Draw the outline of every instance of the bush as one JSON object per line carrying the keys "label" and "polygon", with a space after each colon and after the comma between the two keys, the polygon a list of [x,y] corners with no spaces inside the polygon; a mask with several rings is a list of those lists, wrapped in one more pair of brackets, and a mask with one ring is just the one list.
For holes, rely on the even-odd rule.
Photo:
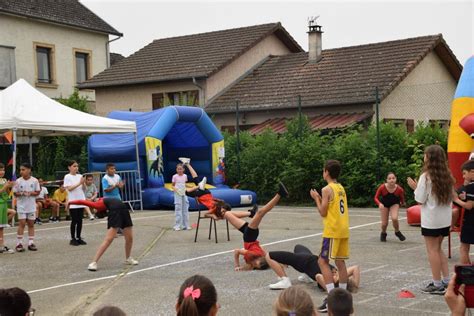
{"label": "bush", "polygon": [[288,122],[286,134],[278,135],[269,130],[260,135],[252,136],[246,132],[240,133],[240,163],[241,175],[239,180],[237,173],[236,135],[225,134],[226,154],[226,172],[229,186],[238,184],[242,187],[256,192],[260,202],[266,201],[274,194],[277,181],[282,180],[290,191],[289,203],[302,204],[312,204],[308,193],[311,188],[321,189],[325,184],[322,178],[322,172],[325,161],[329,159],[338,159],[342,165],[342,172],[339,180],[346,188],[349,204],[353,206],[374,206],[373,197],[378,186],[384,182],[388,172],[394,172],[397,176],[399,183],[405,190],[408,203],[413,204],[413,195],[406,183],[406,178],[419,176],[423,161],[423,151],[426,146],[437,143],[446,149],[447,139],[447,131],[437,126],[419,124],[414,133],[408,133],[404,127],[398,127],[390,123],[380,123],[380,160],[377,151],[377,134],[375,125],[371,125],[367,130],[357,127],[334,131],[328,134],[310,131],[307,118],[303,117],[300,124],[298,118]]}

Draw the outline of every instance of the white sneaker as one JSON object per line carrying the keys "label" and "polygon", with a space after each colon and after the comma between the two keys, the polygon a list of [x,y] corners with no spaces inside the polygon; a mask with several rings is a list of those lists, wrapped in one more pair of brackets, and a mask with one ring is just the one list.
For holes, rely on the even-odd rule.
{"label": "white sneaker", "polygon": [[91,220],[91,221],[95,219],[95,217],[93,215],[88,218]]}
{"label": "white sneaker", "polygon": [[313,279],[311,279],[308,275],[304,274],[301,275],[297,277],[298,281],[305,283],[310,283],[314,282]]}
{"label": "white sneaker", "polygon": [[207,178],[205,177],[203,177],[202,181],[198,183],[198,186],[200,190],[205,190],[205,186],[207,182]]}
{"label": "white sneaker", "polygon": [[125,264],[132,265],[138,265],[139,263],[138,261],[131,257],[130,257],[126,259]]}
{"label": "white sneaker", "polygon": [[97,263],[95,262],[91,262],[88,266],[88,270],[91,271],[97,271]]}
{"label": "white sneaker", "polygon": [[173,227],[173,230],[175,231],[179,231],[182,229],[179,227],[175,227],[177,226]]}
{"label": "white sneaker", "polygon": [[190,226],[185,228],[187,229],[185,230],[192,230],[192,227]]}
{"label": "white sneaker", "polygon": [[291,282],[290,278],[286,277],[282,277],[279,282],[272,284],[269,285],[269,288],[272,289],[285,289],[291,287]]}
{"label": "white sneaker", "polygon": [[184,164],[184,165],[189,164],[191,159],[190,158],[180,157],[177,159]]}

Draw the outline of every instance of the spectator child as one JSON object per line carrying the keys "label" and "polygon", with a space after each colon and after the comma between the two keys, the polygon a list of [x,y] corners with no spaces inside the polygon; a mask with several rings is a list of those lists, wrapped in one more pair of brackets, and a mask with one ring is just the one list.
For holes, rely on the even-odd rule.
{"label": "spectator child", "polygon": [[111,163],[106,163],[106,173],[103,178],[102,181],[103,194],[104,198],[113,198],[117,199],[122,200],[120,192],[124,187],[124,183],[121,178],[117,173],[116,175],[116,169],[115,164]]}
{"label": "spectator child", "polygon": [[186,195],[186,182],[188,181],[187,176],[184,172],[184,167],[180,162],[176,167],[176,174],[172,178],[172,185],[174,193],[175,215],[175,221],[174,230],[178,231],[182,229],[191,229],[189,222],[189,203],[188,199]]}
{"label": "spectator child", "polygon": [[[78,173],[79,166],[76,161],[73,160],[68,163],[69,174],[64,177],[64,186],[68,192],[68,200],[85,200],[84,189],[84,185],[85,179],[82,175]],[[83,217],[84,215],[84,207],[80,205],[69,205],[69,210],[71,217],[70,232],[71,236],[70,245],[74,246],[85,245],[87,244],[81,237]]]}
{"label": "spectator child", "polygon": [[[98,193],[98,192],[97,188],[93,182],[93,175],[88,173],[85,177],[85,186],[84,188],[86,200],[91,201],[96,201]],[[93,214],[95,211],[94,209],[90,209],[90,208],[86,206],[85,209],[87,213],[90,220],[94,220],[95,218]]]}
{"label": "spectator child", "polygon": [[353,301],[351,293],[344,289],[339,288],[335,289],[329,293],[328,300],[328,316],[349,316],[354,312],[353,307]]}
{"label": "spectator child", "polygon": [[[464,213],[461,231],[460,259],[461,264],[471,264],[469,255],[470,249],[470,245],[474,243],[474,210],[471,208],[465,208]],[[460,188],[461,193],[459,196],[460,199],[464,201],[474,201],[474,160],[468,160],[461,167],[464,180],[465,180],[465,185]]]}
{"label": "spectator child", "polygon": [[9,218],[14,216],[15,211],[8,208],[9,192],[13,185],[13,183],[4,178],[5,174],[5,168],[4,164],[0,163],[0,253],[14,253],[14,251],[6,246],[5,247],[4,240],[4,228],[9,226],[8,224]]}
{"label": "spectator child", "polygon": [[415,200],[421,204],[421,232],[425,242],[432,275],[432,281],[420,291],[430,294],[444,294],[449,278],[447,257],[442,248],[443,238],[449,235],[452,217],[452,209],[451,205],[453,200],[454,184],[454,179],[448,167],[445,151],[438,145],[430,145],[425,150],[423,172],[419,178],[418,182],[410,178],[407,179],[408,185],[414,190]]}
{"label": "spectator child", "polygon": [[310,296],[307,291],[300,286],[293,286],[288,288],[281,292],[274,304],[273,309],[273,315],[278,316],[316,316],[317,313],[314,307],[314,304]]}
{"label": "spectator child", "polygon": [[126,316],[126,313],[118,307],[114,306],[105,306],[101,308],[94,312],[93,316]]}
{"label": "spectator child", "polygon": [[51,203],[52,213],[52,217],[50,220],[53,222],[58,222],[60,219],[60,207],[64,207],[67,214],[69,214],[68,208],[68,193],[66,189],[62,183],[59,188],[55,190]]}
{"label": "spectator child", "polygon": [[26,223],[28,226],[28,236],[29,234],[28,249],[31,251],[37,251],[37,247],[34,243],[34,224],[36,208],[36,197],[40,192],[40,186],[38,180],[31,176],[31,165],[28,163],[22,163],[20,167],[20,173],[21,177],[17,179],[13,188],[13,192],[17,199],[17,207],[19,223],[17,231],[17,242],[16,251],[21,252],[25,251],[22,243],[24,230]]}
{"label": "spectator child", "polygon": [[48,190],[44,185],[43,187],[44,181],[44,180],[40,178],[38,179],[41,189],[41,190],[39,194],[36,198],[36,215],[35,224],[41,225],[42,223],[40,216],[42,210],[48,208],[50,205],[51,200],[49,198],[48,194]]}
{"label": "spectator child", "polygon": [[190,277],[184,281],[180,288],[176,305],[176,310],[177,316],[187,316],[191,315],[202,316],[214,316],[218,313],[219,306],[217,302],[217,292],[212,282],[207,277],[199,275],[195,275]]}
{"label": "spectator child", "polygon": [[[322,190],[322,196],[314,189],[310,190],[310,195],[315,201],[320,214],[323,218],[323,226],[324,226],[321,252],[318,261],[326,286],[328,294],[335,288],[332,272],[329,265],[329,259],[335,260],[339,275],[339,287],[343,289],[347,288],[348,275],[345,262],[349,257],[349,218],[346,193],[343,186],[337,182],[341,169],[340,161],[332,160],[328,160],[325,164],[323,171],[323,178],[328,184]],[[323,312],[327,312],[327,297],[317,311]]]}
{"label": "spectator child", "polygon": [[31,300],[28,294],[23,290],[17,287],[14,288],[0,289],[0,315],[9,316],[26,316],[34,314],[34,309],[31,309]]}

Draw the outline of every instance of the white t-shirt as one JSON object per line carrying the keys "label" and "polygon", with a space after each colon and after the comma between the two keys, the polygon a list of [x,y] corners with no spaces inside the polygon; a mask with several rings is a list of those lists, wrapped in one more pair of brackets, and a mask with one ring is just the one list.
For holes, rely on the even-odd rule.
{"label": "white t-shirt", "polygon": [[[17,193],[26,192],[33,192],[40,191],[40,185],[37,179],[31,176],[27,181],[23,177],[19,177],[21,178],[17,179],[13,188],[13,192]],[[18,213],[34,213],[36,210],[36,196],[16,196],[17,202],[17,209]]]}
{"label": "white t-shirt", "polygon": [[43,199],[46,197],[44,196],[49,194],[47,188],[43,186],[42,188],[41,186],[41,190],[39,194],[36,198],[37,199]]}
{"label": "white t-shirt", "polygon": [[[69,201],[76,200],[86,200],[85,196],[84,191],[82,186],[78,186],[73,190],[72,191],[68,190],[68,197]],[[64,178],[64,187],[67,187],[76,185],[81,181],[82,177],[83,176],[79,174],[73,175],[71,174],[67,174]],[[74,205],[72,204],[68,207],[72,209],[77,208],[82,208],[85,206],[79,205]]]}
{"label": "white t-shirt", "polygon": [[451,203],[446,205],[442,205],[438,204],[436,198],[432,193],[432,185],[431,181],[424,172],[420,177],[418,181],[417,187],[414,193],[416,201],[422,204],[421,207],[421,227],[431,229],[436,229],[448,227],[451,225],[452,214],[452,210]]}

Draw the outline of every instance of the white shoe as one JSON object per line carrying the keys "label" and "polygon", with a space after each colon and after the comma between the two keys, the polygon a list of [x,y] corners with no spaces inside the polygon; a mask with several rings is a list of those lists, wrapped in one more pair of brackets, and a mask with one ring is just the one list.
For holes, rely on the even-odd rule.
{"label": "white shoe", "polygon": [[191,159],[190,158],[180,157],[177,159],[184,164],[184,165],[189,164]]}
{"label": "white shoe", "polygon": [[186,227],[186,230],[192,230],[192,227],[188,226],[190,227]]}
{"label": "white shoe", "polygon": [[175,231],[179,231],[182,229],[179,227],[173,227],[173,230]]}
{"label": "white shoe", "polygon": [[285,289],[291,287],[291,280],[287,277],[282,277],[279,282],[272,284],[269,285],[269,288],[272,289]]}
{"label": "white shoe", "polygon": [[88,270],[91,271],[97,271],[97,263],[95,262],[91,262],[88,266]]}
{"label": "white shoe", "polygon": [[139,263],[138,261],[131,257],[130,257],[126,259],[125,264],[132,265],[138,265]]}
{"label": "white shoe", "polygon": [[205,186],[207,182],[207,178],[205,177],[203,177],[202,181],[198,183],[198,186],[200,190],[205,190]]}
{"label": "white shoe", "polygon": [[95,219],[95,217],[93,215],[88,218],[91,220],[91,221]]}
{"label": "white shoe", "polygon": [[298,281],[305,283],[310,283],[314,282],[314,280],[310,278],[310,277],[305,274],[303,274],[297,277]]}

